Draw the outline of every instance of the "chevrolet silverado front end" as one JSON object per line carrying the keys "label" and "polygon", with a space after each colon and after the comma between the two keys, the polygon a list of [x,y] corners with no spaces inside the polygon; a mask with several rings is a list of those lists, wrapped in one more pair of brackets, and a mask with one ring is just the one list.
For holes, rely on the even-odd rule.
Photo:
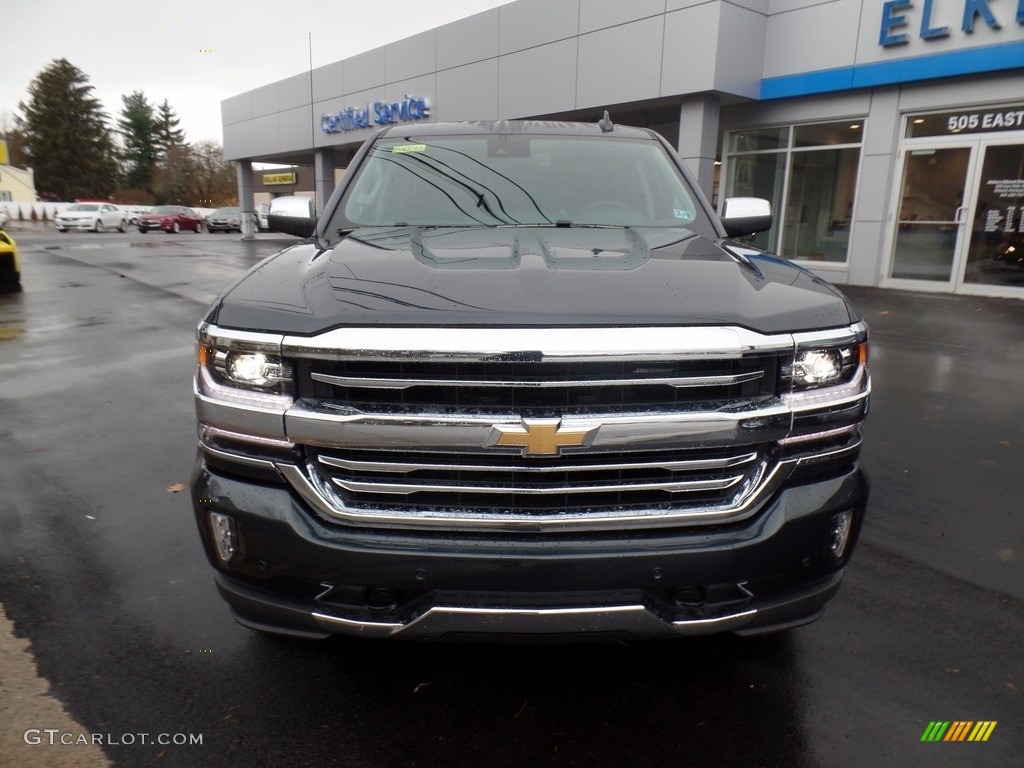
{"label": "chevrolet silverado front end", "polygon": [[200,451],[192,491],[199,529],[221,592],[242,624],[258,629],[316,638],[336,633],[383,637],[652,637],[777,630],[812,621],[838,588],[863,518],[869,488],[857,459],[869,396],[866,324],[839,292],[806,270],[729,239],[767,225],[766,206],[740,200],[718,221],[667,143],[653,132],[594,124],[504,123],[427,125],[382,131],[359,152],[311,238],[261,263],[221,295],[199,326],[195,385]]}

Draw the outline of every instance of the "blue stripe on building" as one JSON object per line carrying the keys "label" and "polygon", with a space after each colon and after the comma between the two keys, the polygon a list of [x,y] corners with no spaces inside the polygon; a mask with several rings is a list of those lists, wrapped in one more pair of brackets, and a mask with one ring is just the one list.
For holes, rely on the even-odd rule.
{"label": "blue stripe on building", "polygon": [[1024,67],[1024,41],[901,59],[762,79],[759,98],[766,100],[801,96],[939,78],[998,71]]}

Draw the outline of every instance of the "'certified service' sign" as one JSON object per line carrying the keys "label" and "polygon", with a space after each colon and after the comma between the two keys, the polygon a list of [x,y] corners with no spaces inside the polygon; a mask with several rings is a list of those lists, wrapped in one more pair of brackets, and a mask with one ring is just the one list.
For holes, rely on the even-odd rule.
{"label": "'certified service' sign", "polygon": [[325,113],[321,116],[320,123],[321,130],[328,134],[346,132],[374,126],[383,126],[405,122],[420,120],[429,117],[429,106],[425,98],[407,96],[402,101],[394,102],[375,101],[372,105],[368,103],[365,107],[350,106],[333,113]]}

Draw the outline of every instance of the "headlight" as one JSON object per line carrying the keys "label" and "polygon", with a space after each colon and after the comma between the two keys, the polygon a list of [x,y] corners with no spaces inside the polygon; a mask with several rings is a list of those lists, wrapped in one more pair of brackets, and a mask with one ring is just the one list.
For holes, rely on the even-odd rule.
{"label": "headlight", "polygon": [[264,388],[289,381],[291,376],[290,372],[279,357],[257,353],[227,352],[224,356],[224,368],[228,379],[232,382],[242,386]]}
{"label": "headlight", "polygon": [[265,351],[241,348],[209,346],[201,342],[198,347],[199,365],[204,368],[218,384],[278,394],[287,394],[291,391],[292,367],[277,354]]}
{"label": "headlight", "polygon": [[218,329],[205,323],[199,328],[197,342],[197,362],[194,382],[200,441],[210,460],[244,465],[247,472],[263,473],[262,479],[279,481],[273,462],[282,461],[293,463],[299,459],[294,443],[288,439],[285,428],[285,414],[294,404],[293,362],[280,356],[283,336]]}
{"label": "headlight", "polygon": [[197,341],[197,379],[198,391],[214,398],[276,409],[288,407],[294,392],[292,363],[280,355],[281,336],[245,332],[223,331],[204,325],[199,330]]}
{"label": "headlight", "polygon": [[782,367],[781,375],[784,387],[795,391],[840,385],[851,380],[860,364],[867,363],[867,342],[833,347],[809,348],[798,348],[792,363]]}

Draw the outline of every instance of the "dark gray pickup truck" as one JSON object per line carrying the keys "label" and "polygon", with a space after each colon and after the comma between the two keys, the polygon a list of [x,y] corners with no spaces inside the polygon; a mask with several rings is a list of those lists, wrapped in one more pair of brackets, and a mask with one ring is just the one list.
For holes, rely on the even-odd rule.
{"label": "dark gray pickup truck", "polygon": [[239,622],[254,629],[315,638],[337,633],[385,638],[535,638],[656,637],[776,631],[814,620],[837,590],[862,523],[869,487],[857,460],[870,391],[865,322],[837,290],[804,269],[733,240],[772,225],[766,201],[731,198],[718,219],[669,144],[651,131],[599,123],[507,122],[404,126],[383,130],[361,148],[319,220],[271,216],[271,224],[309,237],[256,266],[219,297],[199,325],[195,387],[200,449],[191,489],[198,525],[219,589]]}

